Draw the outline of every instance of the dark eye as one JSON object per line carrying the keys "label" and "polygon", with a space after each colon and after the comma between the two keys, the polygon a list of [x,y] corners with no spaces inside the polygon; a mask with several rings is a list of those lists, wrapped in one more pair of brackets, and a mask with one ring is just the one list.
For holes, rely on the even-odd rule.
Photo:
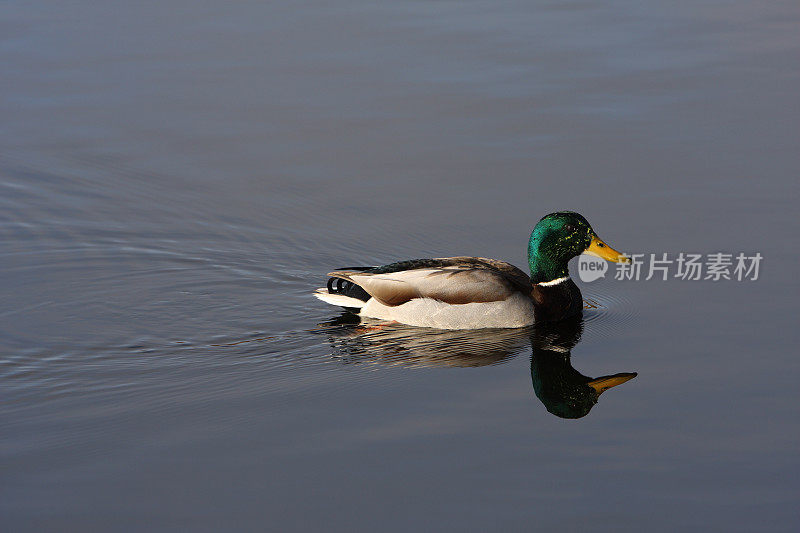
{"label": "dark eye", "polygon": [[574,227],[573,225],[569,224],[568,224],[564,226],[565,231],[569,232],[573,232],[575,228]]}
{"label": "dark eye", "polygon": [[603,242],[599,241],[597,242],[597,246],[601,248],[605,247],[605,244]]}

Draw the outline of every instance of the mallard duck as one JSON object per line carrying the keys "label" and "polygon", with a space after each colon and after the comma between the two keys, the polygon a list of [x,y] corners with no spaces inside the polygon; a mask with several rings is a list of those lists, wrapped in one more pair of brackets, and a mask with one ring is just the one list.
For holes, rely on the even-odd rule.
{"label": "mallard duck", "polygon": [[313,295],[325,302],[352,310],[361,316],[397,322],[409,325],[445,329],[514,328],[529,326],[535,322],[552,322],[582,314],[583,304],[580,290],[569,277],[568,260],[582,253],[591,254],[612,262],[625,262],[628,258],[601,241],[583,215],[566,211],[548,214],[539,221],[531,233],[528,248],[530,276],[507,262],[479,257],[457,257],[409,260],[376,267],[349,267],[330,272],[327,287],[318,289]]}

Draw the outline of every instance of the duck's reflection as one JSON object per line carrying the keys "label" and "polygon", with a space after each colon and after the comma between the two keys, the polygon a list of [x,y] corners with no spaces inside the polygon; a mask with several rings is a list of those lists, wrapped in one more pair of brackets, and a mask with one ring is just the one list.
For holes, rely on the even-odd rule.
{"label": "duck's reflection", "polygon": [[634,378],[637,374],[632,372],[620,373],[593,378],[583,375],[571,365],[571,350],[580,340],[583,327],[583,321],[579,319],[551,324],[534,328],[531,338],[532,351],[531,360],[531,376],[534,390],[536,395],[550,413],[563,418],[580,418],[588,414],[603,392]]}
{"label": "duck's reflection", "polygon": [[328,334],[333,356],[346,363],[362,363],[414,367],[476,367],[502,363],[519,354],[529,345],[532,349],[530,369],[534,392],[550,413],[563,418],[579,418],[587,415],[603,392],[636,377],[636,373],[627,372],[592,378],[582,374],[571,365],[571,350],[580,340],[584,322],[580,319],[520,329],[471,330],[436,330],[375,322],[366,322],[351,314],[345,313],[336,319],[321,325]]}
{"label": "duck's reflection", "polygon": [[412,367],[477,367],[495,364],[508,360],[525,349],[530,339],[530,329],[442,330],[414,327],[362,319],[350,313],[345,313],[336,319],[321,325],[332,328],[327,330],[333,356],[346,363],[372,363],[386,365]]}

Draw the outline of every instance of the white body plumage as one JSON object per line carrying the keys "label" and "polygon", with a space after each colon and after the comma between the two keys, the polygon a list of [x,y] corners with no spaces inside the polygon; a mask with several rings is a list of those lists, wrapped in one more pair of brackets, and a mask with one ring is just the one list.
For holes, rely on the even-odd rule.
{"label": "white body plumage", "polygon": [[313,294],[321,300],[334,305],[359,309],[359,316],[398,322],[409,325],[442,329],[514,328],[529,326],[534,323],[534,310],[532,301],[520,293],[514,294],[505,300],[492,302],[479,302],[460,304],[450,304],[431,298],[416,298],[400,305],[391,306],[383,304],[374,298],[370,298],[367,302],[341,295],[328,293],[327,289],[322,288]]}

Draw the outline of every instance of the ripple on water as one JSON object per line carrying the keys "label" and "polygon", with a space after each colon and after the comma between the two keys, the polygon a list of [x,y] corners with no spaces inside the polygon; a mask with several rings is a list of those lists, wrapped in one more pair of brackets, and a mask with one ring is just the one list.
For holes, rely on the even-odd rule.
{"label": "ripple on water", "polygon": [[[214,212],[214,198],[186,192],[181,202],[160,190],[160,175],[133,171],[118,161],[99,157],[77,160],[86,173],[72,176],[32,171],[19,164],[4,165],[0,204],[4,209],[0,274],[38,290],[14,292],[17,300],[0,311],[5,321],[4,339],[16,346],[0,358],[0,372],[6,392],[14,398],[54,399],[87,394],[113,395],[146,390],[165,401],[192,387],[202,387],[208,392],[224,385],[224,377],[234,373],[240,390],[279,387],[295,390],[331,378],[331,369],[470,367],[500,364],[530,348],[529,330],[444,331],[373,323],[323,325],[317,328],[291,330],[294,324],[308,322],[312,311],[309,278],[323,280],[324,264],[335,268],[360,257],[359,264],[382,264],[401,256],[415,257],[432,244],[413,228],[401,228],[403,239],[393,240],[382,234],[380,240],[391,242],[392,258],[357,239],[338,239],[339,228],[326,228],[311,234],[304,227],[272,223],[295,214],[305,201],[308,225],[324,227],[326,209],[314,209],[317,200],[294,195],[287,203],[276,202],[256,225],[255,221]],[[585,318],[592,331],[605,336],[632,321],[633,305],[620,296],[590,293]],[[351,384],[366,378],[364,372],[349,374]],[[42,324],[37,330],[21,326],[25,324]]]}
{"label": "ripple on water", "polygon": [[[531,328],[514,329],[445,331],[383,323],[344,314],[336,319],[311,328],[279,332],[256,331],[243,336],[225,334],[204,339],[194,338],[168,340],[146,337],[122,344],[69,346],[21,350],[6,356],[0,363],[0,372],[11,409],[35,395],[37,403],[78,396],[119,397],[126,394],[150,392],[149,403],[165,403],[202,388],[202,395],[238,395],[276,389],[313,395],[321,384],[336,386],[337,369],[344,367],[363,370],[346,376],[351,387],[379,368],[477,367],[500,364],[530,349]],[[632,321],[635,315],[632,304],[623,297],[592,293],[586,295],[585,332],[602,336],[613,335]],[[223,390],[233,377],[237,385],[237,393]],[[392,379],[411,379],[409,375],[401,375]]]}
{"label": "ripple on water", "polygon": [[[20,351],[4,358],[0,364],[0,377],[3,381],[8,409],[16,403],[24,405],[34,397],[37,403],[87,395],[100,396],[150,392],[165,399],[177,398],[193,389],[202,388],[202,395],[210,395],[215,387],[229,387],[231,382],[236,382],[237,393],[280,388],[296,391],[313,386],[314,379],[309,380],[309,376],[318,376],[321,381],[326,372],[322,371],[331,361],[327,345],[322,339],[305,332],[289,332],[281,335],[254,334],[244,339],[219,338],[203,342],[178,340],[167,342],[154,339],[140,339],[127,345],[85,346],[71,346],[60,349]],[[289,370],[294,375],[290,380],[286,374]]]}
{"label": "ripple on water", "polygon": [[601,291],[589,291],[583,290],[584,302],[584,315],[585,333],[605,337],[617,335],[629,327],[635,321],[637,314],[635,304],[626,297],[616,292],[608,293]]}

